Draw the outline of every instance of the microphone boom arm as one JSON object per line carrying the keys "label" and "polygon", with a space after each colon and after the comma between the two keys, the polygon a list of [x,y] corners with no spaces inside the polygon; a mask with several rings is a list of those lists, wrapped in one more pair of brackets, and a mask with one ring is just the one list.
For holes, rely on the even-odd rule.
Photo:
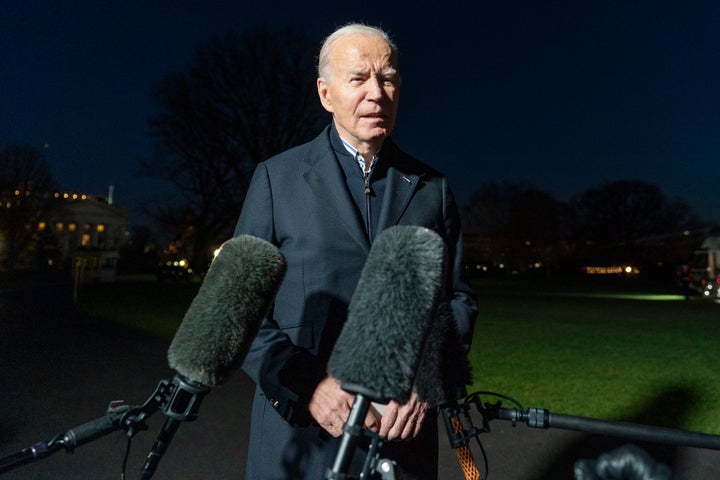
{"label": "microphone boom arm", "polygon": [[45,458],[64,448],[68,453],[72,453],[76,447],[101,437],[122,428],[122,420],[130,409],[130,407],[117,402],[111,402],[106,415],[71,429],[64,434],[60,434],[47,442],[38,442],[29,447],[0,459],[0,474],[4,473],[26,464]]}
{"label": "microphone boom arm", "polygon": [[[176,375],[172,381],[161,379],[154,393],[140,406],[130,406],[121,401],[111,401],[105,415],[70,429],[66,432],[59,434],[49,441],[36,443],[13,454],[0,458],[0,475],[26,464],[43,459],[56,452],[63,449],[72,454],[75,448],[119,430],[124,430],[129,439],[133,437],[140,431],[148,428],[145,420],[157,411],[162,410],[172,419],[179,421],[191,421],[195,419],[200,402],[209,389],[193,382],[189,382]],[[165,432],[165,443],[159,456],[155,450],[151,452],[152,462],[146,462],[144,475],[150,469],[154,470],[172,435]]]}
{"label": "microphone boom arm", "polygon": [[620,437],[638,441],[670,445],[691,447],[715,450],[720,450],[720,435],[716,435],[626,422],[603,420],[551,412],[545,409],[529,408],[524,411],[520,405],[518,409],[504,408],[499,400],[493,404],[488,403],[482,404],[478,394],[491,392],[480,392],[467,397],[466,403],[474,404],[483,417],[484,425],[493,419],[511,421],[514,426],[517,422],[521,422],[532,428],[547,429],[551,427],[600,435]]}

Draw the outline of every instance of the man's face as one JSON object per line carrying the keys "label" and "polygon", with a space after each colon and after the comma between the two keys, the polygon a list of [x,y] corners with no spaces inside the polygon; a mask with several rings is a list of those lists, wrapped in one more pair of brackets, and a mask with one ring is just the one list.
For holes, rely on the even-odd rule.
{"label": "man's face", "polygon": [[332,114],[340,136],[350,143],[362,153],[377,153],[383,142],[390,134],[394,126],[398,106],[400,81],[396,58],[392,54],[391,49],[383,39],[365,35],[351,35],[337,39],[331,51],[328,78],[319,78],[317,82],[318,91],[323,107]]}

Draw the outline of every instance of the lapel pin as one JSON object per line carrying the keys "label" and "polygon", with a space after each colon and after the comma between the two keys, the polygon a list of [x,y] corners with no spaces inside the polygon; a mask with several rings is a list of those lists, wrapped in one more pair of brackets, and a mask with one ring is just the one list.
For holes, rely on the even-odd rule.
{"label": "lapel pin", "polygon": [[406,182],[410,184],[411,183],[412,183],[410,179],[408,177],[404,176],[402,176],[402,179]]}

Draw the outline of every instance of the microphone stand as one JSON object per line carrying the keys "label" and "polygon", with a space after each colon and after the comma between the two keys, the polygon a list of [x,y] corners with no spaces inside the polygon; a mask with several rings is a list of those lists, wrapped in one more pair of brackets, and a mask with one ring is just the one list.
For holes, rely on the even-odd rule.
{"label": "microphone stand", "polygon": [[[377,401],[382,402],[387,400],[380,399],[369,390],[363,387],[354,385],[342,385],[343,389],[356,395],[353,405],[343,428],[343,434],[332,467],[327,470],[325,478],[329,480],[347,480],[355,478],[364,479],[379,478],[383,480],[396,480],[396,467],[395,462],[379,457],[379,451],[382,445],[382,438],[374,432],[363,428],[365,418],[371,406],[371,401]],[[351,463],[358,443],[362,436],[370,437],[370,445],[366,454],[362,470],[358,477],[351,476],[348,472]]]}
{"label": "microphone stand", "polygon": [[633,440],[670,445],[691,447],[715,450],[720,450],[720,435],[714,435],[669,428],[623,422],[602,420],[578,416],[554,413],[544,409],[530,408],[523,412],[513,409],[494,407],[487,410],[491,417],[510,421],[514,423],[518,421],[526,423],[529,427],[545,429],[552,427],[594,434],[627,438]]}
{"label": "microphone stand", "polygon": [[154,413],[152,406],[147,404],[141,407],[125,405],[123,401],[114,401],[109,404],[106,415],[73,428],[64,433],[59,434],[48,442],[38,442],[29,447],[0,459],[0,474],[5,473],[18,467],[44,458],[64,448],[68,453],[73,453],[75,448],[95,440],[120,429],[124,429],[129,438],[135,435],[138,431],[148,429],[144,419]]}
{"label": "microphone stand", "polygon": [[371,403],[369,398],[362,394],[357,394],[347,420],[343,428],[343,435],[332,467],[327,476],[328,479],[339,479],[343,478],[350,464],[356,446],[362,434],[364,420],[368,412]]}
{"label": "microphone stand", "polygon": [[[112,401],[108,407],[107,412],[104,416],[78,426],[56,436],[48,442],[38,442],[29,447],[0,459],[0,474],[4,473],[26,464],[46,457],[64,448],[69,453],[73,453],[75,448],[124,427],[126,418],[133,407],[126,405],[121,401]],[[133,420],[132,424],[136,425]]]}
{"label": "microphone stand", "polygon": [[[678,446],[684,446],[715,450],[720,450],[720,435],[716,435],[662,427],[615,421],[610,421],[571,415],[553,413],[545,409],[533,408],[524,409],[516,402],[508,397],[489,392],[476,392],[467,397],[462,405],[455,406],[453,410],[443,411],[444,416],[463,413],[470,426],[459,433],[453,434],[448,430],[453,448],[468,443],[471,437],[475,437],[481,433],[490,431],[489,421],[495,419],[510,421],[514,424],[521,422],[532,428],[548,429],[552,427],[600,435],[620,437],[638,441]],[[502,407],[502,401],[482,404],[480,398],[481,393],[504,398],[512,401],[520,408],[516,409]],[[471,405],[475,405],[483,420],[483,428],[474,427],[468,413]]]}
{"label": "microphone stand", "polygon": [[96,419],[73,428],[64,433],[59,434],[49,441],[36,443],[29,447],[0,459],[0,475],[25,464],[43,459],[56,452],[63,449],[72,454],[75,448],[119,430],[124,430],[129,440],[140,431],[149,429],[145,420],[157,411],[162,410],[170,417],[149,456],[143,471],[143,478],[150,478],[177,427],[177,423],[172,423],[168,430],[169,421],[191,421],[195,419],[200,402],[210,388],[203,385],[188,381],[177,375],[172,381],[162,380],[154,392],[142,406],[128,406],[122,401],[111,401],[105,415]]}

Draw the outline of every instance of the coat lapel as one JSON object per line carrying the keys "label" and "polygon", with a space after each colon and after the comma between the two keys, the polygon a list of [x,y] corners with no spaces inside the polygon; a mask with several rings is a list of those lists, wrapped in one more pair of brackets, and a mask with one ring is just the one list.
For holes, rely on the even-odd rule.
{"label": "coat lapel", "polygon": [[388,169],[386,190],[383,200],[381,213],[378,222],[377,232],[380,232],[398,223],[403,213],[406,209],[419,182],[419,175],[410,173],[404,173],[393,166]]}
{"label": "coat lapel", "polygon": [[386,190],[383,199],[381,212],[378,220],[377,233],[399,223],[422,179],[423,173],[395,144],[391,139],[387,139],[382,153],[387,156],[388,165]]}
{"label": "coat lapel", "polygon": [[322,202],[331,212],[337,221],[365,251],[369,251],[370,245],[363,226],[358,217],[355,205],[347,189],[344,175],[329,142],[327,129],[313,143],[305,160],[309,168],[302,174],[306,181],[315,194],[321,198]]}

